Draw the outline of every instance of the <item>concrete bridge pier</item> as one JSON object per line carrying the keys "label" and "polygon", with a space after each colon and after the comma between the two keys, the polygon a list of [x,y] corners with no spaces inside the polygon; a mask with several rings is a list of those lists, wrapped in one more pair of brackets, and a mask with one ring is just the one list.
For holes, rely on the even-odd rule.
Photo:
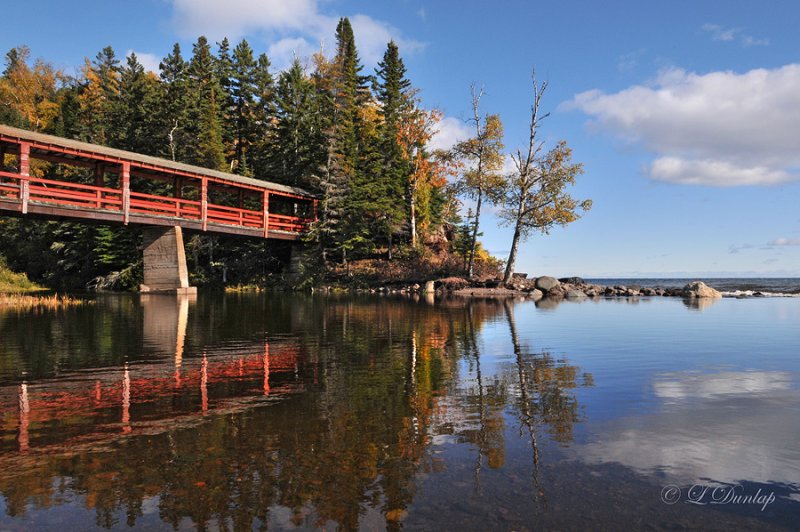
{"label": "concrete bridge pier", "polygon": [[144,281],[140,288],[141,292],[160,294],[196,294],[197,288],[189,286],[188,273],[186,262],[185,251],[181,226],[170,227],[152,226],[144,229],[143,236]]}

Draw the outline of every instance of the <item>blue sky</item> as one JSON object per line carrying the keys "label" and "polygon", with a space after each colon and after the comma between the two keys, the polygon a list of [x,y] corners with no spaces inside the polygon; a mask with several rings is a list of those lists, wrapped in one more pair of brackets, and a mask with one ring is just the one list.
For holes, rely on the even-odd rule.
{"label": "blue sky", "polygon": [[[34,8],[19,2],[4,6],[4,30],[0,35],[2,50],[26,43],[33,53],[69,71],[110,43],[121,55],[133,50],[153,69],[177,40],[188,51],[198,35],[205,34],[212,40],[247,38],[256,51],[268,53],[277,69],[286,65],[295,53],[304,58],[322,45],[331,51],[336,20],[342,15],[352,18],[361,55],[370,71],[391,37],[398,41],[413,83],[422,90],[423,103],[446,113],[437,144],[446,146],[466,134],[470,83],[485,86],[484,111],[502,115],[508,149],[524,144],[531,96],[530,68],[551,82],[543,106],[552,113],[541,131],[549,142],[566,139],[585,168],[573,195],[594,199],[594,208],[582,220],[548,235],[533,235],[522,247],[517,269],[532,275],[633,276],[716,276],[739,275],[800,276],[800,36],[795,25],[800,18],[800,4],[795,2],[689,1],[662,2],[528,1],[487,2],[402,0],[395,2],[319,0],[240,0],[38,1]],[[486,248],[503,259],[508,252],[511,233],[489,212],[482,219]]]}

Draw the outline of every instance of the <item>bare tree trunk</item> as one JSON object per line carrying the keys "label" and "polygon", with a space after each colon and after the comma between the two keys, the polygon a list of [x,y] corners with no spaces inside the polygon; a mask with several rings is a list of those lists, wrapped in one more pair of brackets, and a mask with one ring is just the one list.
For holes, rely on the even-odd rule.
{"label": "bare tree trunk", "polygon": [[507,285],[510,281],[514,272],[517,254],[522,231],[521,230],[522,217],[525,197],[526,193],[523,191],[520,195],[520,199],[517,211],[515,226],[510,253],[506,266],[503,283]]}
{"label": "bare tree trunk", "polygon": [[417,244],[416,218],[416,211],[415,196],[412,191],[410,202],[410,222],[411,242],[412,248],[416,248]]}
{"label": "bare tree trunk", "polygon": [[529,391],[529,380],[525,371],[523,358],[512,307],[510,301],[504,300],[504,306],[510,332],[517,367],[519,392],[519,411],[521,423],[527,428],[532,454],[532,478],[534,486],[534,501],[539,497],[545,498],[539,479],[539,467],[540,456],[535,428],[534,414],[531,410],[532,395]]}
{"label": "bare tree trunk", "polygon": [[169,148],[171,153],[171,157],[174,162],[176,159],[176,148],[174,140],[174,133],[178,126],[178,121],[176,118],[174,121],[174,126],[170,130],[168,134],[169,144]]}
{"label": "bare tree trunk", "polygon": [[516,222],[514,233],[510,252],[504,275],[503,281],[504,285],[510,282],[514,272],[515,265],[521,234],[519,221]]}
{"label": "bare tree trunk", "polygon": [[477,237],[479,226],[479,220],[483,194],[481,190],[478,195],[475,218],[474,224],[469,258],[468,269],[467,273],[468,277],[472,277],[474,273],[474,260],[477,242]]}

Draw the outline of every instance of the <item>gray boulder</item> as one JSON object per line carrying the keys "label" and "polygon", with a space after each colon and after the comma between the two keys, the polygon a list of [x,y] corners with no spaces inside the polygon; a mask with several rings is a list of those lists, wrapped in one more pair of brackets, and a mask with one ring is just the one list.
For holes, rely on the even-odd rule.
{"label": "gray boulder", "polygon": [[683,288],[684,296],[692,298],[721,298],[722,296],[720,292],[712,288],[700,281],[692,281]]}
{"label": "gray boulder", "polygon": [[535,286],[538,289],[544,292],[548,292],[560,286],[560,282],[556,279],[552,277],[548,276],[543,276],[536,279]]}

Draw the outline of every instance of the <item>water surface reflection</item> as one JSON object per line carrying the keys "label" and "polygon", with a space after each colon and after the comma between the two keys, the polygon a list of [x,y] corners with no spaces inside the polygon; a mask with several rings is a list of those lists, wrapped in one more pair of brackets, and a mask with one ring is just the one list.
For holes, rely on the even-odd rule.
{"label": "water surface reflection", "polygon": [[[49,313],[0,313],[0,505],[0,525],[42,529],[132,526],[143,528],[420,528],[579,529],[601,521],[611,528],[655,521],[670,526],[785,526],[798,511],[789,498],[797,494],[798,446],[796,366],[776,355],[774,367],[699,369],[654,357],[626,365],[626,341],[661,328],[664,341],[704,317],[719,319],[718,310],[737,312],[726,300],[700,316],[677,301],[655,302],[644,310],[625,304],[563,304],[554,309],[506,300],[438,299],[434,301],[380,298],[290,296],[202,295],[198,298],[105,297],[90,306]],[[746,480],[782,488],[783,503],[767,512],[663,505],[657,496],[667,476],[687,483],[703,477],[721,482]],[[618,325],[597,336],[598,316],[637,315],[650,311],[655,327],[638,333]]]}

